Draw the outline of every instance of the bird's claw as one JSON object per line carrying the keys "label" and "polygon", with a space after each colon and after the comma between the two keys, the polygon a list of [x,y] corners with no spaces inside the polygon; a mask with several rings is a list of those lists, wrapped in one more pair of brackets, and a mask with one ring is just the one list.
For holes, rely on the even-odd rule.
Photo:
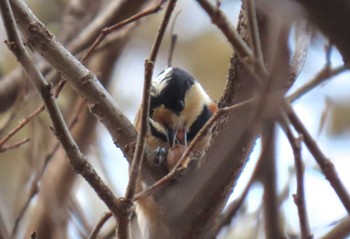
{"label": "bird's claw", "polygon": [[166,162],[168,151],[169,150],[165,147],[158,146],[154,151],[155,155],[155,158],[154,163],[155,167],[166,167]]}

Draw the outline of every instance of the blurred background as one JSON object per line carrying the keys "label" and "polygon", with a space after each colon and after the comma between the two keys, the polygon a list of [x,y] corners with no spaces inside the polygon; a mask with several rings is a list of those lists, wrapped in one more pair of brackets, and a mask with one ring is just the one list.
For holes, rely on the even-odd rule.
{"label": "blurred background", "polygon": [[[18,227],[15,233],[15,238],[22,238],[30,232],[35,217],[49,207],[57,207],[53,221],[67,228],[67,235],[60,238],[84,238],[107,209],[86,182],[79,177],[68,176],[60,171],[67,162],[63,159],[62,152],[58,151],[49,163],[41,179],[37,181],[47,156],[51,153],[56,143],[56,139],[48,129],[51,123],[44,111],[36,117],[8,142],[12,144],[29,136],[30,141],[19,148],[0,153],[0,224],[11,234],[18,221]],[[320,85],[292,104],[305,125],[326,155],[334,164],[341,180],[350,192],[350,83],[349,72],[345,71]],[[177,8],[178,16],[174,24],[174,32],[179,36],[173,59],[173,65],[183,68],[192,73],[213,99],[219,100],[225,85],[229,63],[233,50],[222,34],[211,23],[208,17],[194,1],[178,1]],[[97,56],[89,62],[89,66],[96,74],[105,79],[109,91],[124,113],[132,122],[141,100],[144,70],[144,60],[148,57],[163,11],[145,18],[127,31],[128,38],[115,50],[116,57],[111,60],[104,54],[105,63],[100,63]],[[92,164],[117,195],[123,195],[128,179],[128,164],[120,151],[113,143],[109,134],[99,122],[87,123],[81,114],[74,129],[77,133],[75,137]],[[307,148],[302,148],[302,157],[305,164],[305,191],[311,231],[318,239],[348,215]],[[299,224],[297,210],[292,196],[296,191],[296,185],[293,153],[283,132],[279,128],[277,149],[278,163],[278,186],[280,195],[284,229],[291,238],[299,238]],[[243,208],[230,226],[221,231],[220,238],[264,238],[262,221],[262,186],[256,183],[249,193]],[[24,80],[21,89],[12,106],[0,113],[0,138],[2,138],[25,117],[41,105],[40,99],[27,80]],[[27,2],[34,12],[60,39],[64,39],[64,23],[68,1],[60,0],[32,0]],[[314,30],[304,69],[288,94],[293,92],[314,77],[326,65],[325,48],[328,42],[320,33]],[[255,166],[260,150],[259,139],[231,197],[230,202],[240,196]],[[4,44],[0,44],[0,82],[18,66],[16,60]],[[58,100],[62,111],[69,121],[77,100],[73,91],[66,86]],[[163,42],[154,71],[155,76],[166,67],[170,44],[171,35],[168,31]],[[237,22],[241,1],[236,0],[223,0],[221,6],[235,26]],[[59,203],[40,199],[43,194],[51,194],[48,198],[55,197],[60,198],[68,195],[69,199],[64,205],[64,211],[59,207]],[[340,55],[335,48],[331,52],[331,65],[335,67],[343,63]],[[101,232],[101,238],[107,238],[115,224],[112,218]],[[97,12],[103,11],[110,1],[102,1],[95,8]],[[0,24],[0,43],[7,39],[2,24]],[[108,75],[104,75],[102,65],[110,63]],[[291,51],[294,47],[294,33],[290,37]],[[27,202],[29,207],[22,211]],[[20,212],[24,212],[19,221]],[[39,204],[44,206],[39,210]]]}

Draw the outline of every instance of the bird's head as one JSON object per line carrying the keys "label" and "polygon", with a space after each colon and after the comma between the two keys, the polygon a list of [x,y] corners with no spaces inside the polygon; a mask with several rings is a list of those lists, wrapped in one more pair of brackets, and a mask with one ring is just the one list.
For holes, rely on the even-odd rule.
{"label": "bird's head", "polygon": [[170,147],[174,146],[175,143],[186,145],[188,140],[190,141],[210,117],[213,112],[216,108],[216,104],[214,103],[196,80],[187,72],[179,68],[168,67],[152,81],[151,92],[150,117],[150,125],[152,134],[161,139],[168,142]]}

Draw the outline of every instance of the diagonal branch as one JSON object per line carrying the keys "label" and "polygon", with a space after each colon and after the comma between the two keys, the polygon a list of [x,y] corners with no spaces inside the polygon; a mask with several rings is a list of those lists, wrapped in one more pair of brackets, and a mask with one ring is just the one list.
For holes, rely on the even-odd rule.
{"label": "diagonal branch", "polygon": [[95,41],[82,58],[81,62],[84,62],[100,44],[104,39],[106,36],[112,32],[117,30],[126,25],[136,21],[146,16],[156,13],[162,9],[162,4],[163,4],[165,0],[162,0],[154,6],[140,13],[136,14],[133,16],[110,27],[107,27],[103,29],[100,33],[98,37]]}
{"label": "diagonal branch", "polygon": [[[63,77],[84,100],[88,105],[91,112],[95,114],[106,127],[110,133],[115,143],[122,151],[130,163],[132,161],[136,139],[136,131],[131,123],[121,111],[113,99],[100,83],[96,76],[92,73],[64,48],[27,7],[22,0],[14,0],[10,3],[12,4],[14,13],[19,25],[22,30],[27,43],[30,47],[44,57]],[[162,175],[153,169],[146,163],[142,169],[145,178],[149,182],[153,182]],[[146,154],[147,158],[151,158],[152,152],[146,148]]]}
{"label": "diagonal branch", "polygon": [[293,109],[290,104],[284,101],[283,106],[286,113],[290,121],[293,126],[303,137],[305,145],[307,146],[310,152],[313,156],[327,179],[330,183],[333,188],[347,211],[350,215],[350,196],[341,180],[339,178],[332,162],[328,159],[326,157],[310,134],[302,123]]}
{"label": "diagonal branch", "polygon": [[311,80],[304,85],[299,88],[289,96],[288,95],[287,100],[294,101],[298,99],[304,95],[323,82],[343,72],[350,68],[346,65],[342,65],[342,66],[337,67],[330,69],[330,68],[326,66]]}
{"label": "diagonal branch", "polygon": [[65,123],[62,115],[56,103],[51,91],[51,86],[46,81],[33,63],[23,44],[22,40],[19,35],[10,4],[8,0],[0,2],[1,11],[6,30],[9,40],[7,44],[10,49],[16,56],[18,60],[24,68],[30,79],[40,95],[43,101],[52,121],[54,134],[61,143],[74,170],[78,173],[82,175],[95,191],[101,199],[114,214],[115,216],[119,216],[121,204],[116,198],[113,193],[103,182],[96,172],[88,162],[84,155],[80,151],[69,131]]}
{"label": "diagonal branch", "polygon": [[26,138],[24,139],[12,144],[0,146],[0,153],[2,153],[9,150],[13,149],[18,148],[22,145],[29,142],[31,140],[28,138]]}

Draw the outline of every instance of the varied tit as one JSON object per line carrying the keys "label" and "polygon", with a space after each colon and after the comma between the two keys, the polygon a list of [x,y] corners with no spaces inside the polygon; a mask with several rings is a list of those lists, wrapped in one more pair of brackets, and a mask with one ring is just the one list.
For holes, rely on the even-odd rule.
{"label": "varied tit", "polygon": [[[185,148],[217,109],[217,105],[207,94],[199,83],[187,72],[179,68],[168,67],[162,72],[152,81],[149,118],[149,131],[146,137],[147,144],[154,150],[164,147],[170,150],[180,145]],[[149,197],[138,201],[136,210],[140,228],[145,238],[155,238],[160,229],[162,221],[162,210],[159,210],[158,205],[153,198]],[[206,136],[197,142],[194,150],[202,152],[210,137]],[[135,122],[136,129],[139,130],[140,113],[140,109]],[[172,168],[174,162],[170,164],[165,162],[168,170]],[[137,190],[145,189],[140,183]],[[169,162],[169,157],[165,159]],[[176,153],[172,155],[180,155]]]}
{"label": "varied tit", "polygon": [[[168,67],[162,72],[152,81],[149,118],[149,132],[147,136],[147,143],[153,150],[165,147],[171,149],[176,145],[182,145],[187,146],[211,116],[217,109],[217,105],[207,94],[199,83],[187,72],[179,68]],[[207,137],[199,141],[196,145],[195,150],[202,151],[207,142]],[[136,116],[136,130],[139,126],[139,120]]]}

